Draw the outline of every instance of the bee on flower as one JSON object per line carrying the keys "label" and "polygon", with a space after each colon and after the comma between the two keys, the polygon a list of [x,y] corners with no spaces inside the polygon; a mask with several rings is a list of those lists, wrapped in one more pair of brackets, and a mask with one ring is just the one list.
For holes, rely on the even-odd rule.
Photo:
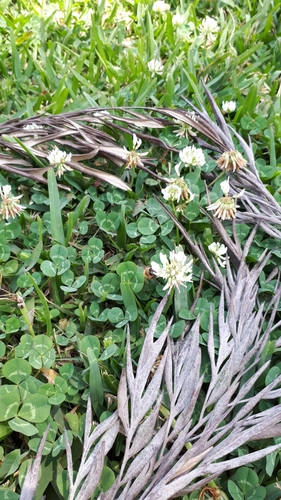
{"label": "bee on flower", "polygon": [[47,157],[49,161],[50,165],[57,168],[56,174],[60,179],[61,175],[63,175],[65,171],[72,171],[72,169],[70,166],[66,165],[66,162],[70,162],[72,157],[71,153],[67,154],[66,152],[62,151],[56,146],[54,148]]}
{"label": "bee on flower", "polygon": [[134,168],[138,166],[142,166],[143,164],[141,160],[141,157],[147,156],[149,152],[139,153],[137,151],[140,147],[143,141],[134,134],[133,135],[133,147],[132,151],[128,151],[124,146],[124,148],[127,154],[126,155],[126,168]]}
{"label": "bee on flower", "polygon": [[181,246],[170,252],[169,257],[161,252],[159,256],[160,258],[161,264],[153,261],[151,263],[151,267],[153,272],[157,277],[162,278],[167,281],[166,285],[164,286],[164,290],[169,289],[170,292],[174,286],[179,290],[180,285],[186,286],[185,283],[188,282],[192,282],[192,271],[193,259],[185,255]]}
{"label": "bee on flower", "polygon": [[227,247],[223,244],[218,243],[220,242],[212,242],[208,247],[209,251],[211,252],[218,263],[221,267],[225,267],[226,263],[227,255],[226,257],[227,251]]}
{"label": "bee on flower", "polygon": [[224,152],[216,161],[220,169],[226,172],[230,171],[234,172],[239,170],[246,166],[247,162],[239,151],[235,150],[231,150],[231,151]]}
{"label": "bee on flower", "polygon": [[13,196],[10,185],[6,185],[4,186],[0,186],[0,196],[1,200],[0,207],[0,213],[5,220],[9,219],[10,217],[14,218],[21,213],[24,209],[24,207],[19,204],[18,201],[22,196],[23,195],[17,196]]}
{"label": "bee on flower", "polygon": [[229,179],[228,179],[220,183],[220,186],[224,196],[220,198],[215,202],[207,207],[207,210],[211,210],[214,211],[213,216],[225,220],[231,219],[236,217],[236,209],[240,207],[235,203],[235,199],[240,197],[244,194],[244,189],[238,194],[233,196],[229,196],[229,191],[230,187],[229,183]]}

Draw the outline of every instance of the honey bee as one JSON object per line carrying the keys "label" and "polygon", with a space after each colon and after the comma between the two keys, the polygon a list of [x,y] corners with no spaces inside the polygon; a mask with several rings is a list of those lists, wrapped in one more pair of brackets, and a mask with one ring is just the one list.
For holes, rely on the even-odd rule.
{"label": "honey bee", "polygon": [[151,266],[149,266],[145,268],[143,272],[145,278],[146,278],[150,280],[150,279],[154,279],[156,277],[156,273],[153,270]]}

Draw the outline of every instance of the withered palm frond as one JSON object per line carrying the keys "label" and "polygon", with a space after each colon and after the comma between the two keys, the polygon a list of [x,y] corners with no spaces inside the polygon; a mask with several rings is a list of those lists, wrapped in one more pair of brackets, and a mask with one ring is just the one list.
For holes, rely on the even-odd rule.
{"label": "withered palm frond", "polygon": [[[228,455],[247,442],[281,435],[281,404],[253,416],[253,411],[260,400],[280,397],[281,391],[275,388],[280,384],[281,376],[277,377],[272,383],[254,395],[250,395],[255,382],[268,365],[258,366],[262,351],[272,329],[276,310],[280,299],[281,289],[280,284],[270,305],[273,309],[265,333],[262,328],[267,313],[262,306],[255,310],[258,288],[257,279],[268,258],[266,257],[250,273],[246,265],[242,262],[235,281],[231,275],[222,290],[219,311],[219,347],[216,353],[212,318],[210,322],[208,346],[211,368],[211,379],[203,404],[199,404],[198,399],[203,379],[200,375],[201,351],[199,344],[199,318],[182,340],[174,343],[167,335],[167,329],[157,341],[153,339],[157,318],[163,309],[166,299],[162,301],[148,331],[135,376],[133,372],[129,349],[126,369],[123,373],[118,395],[118,410],[126,435],[126,447],[121,470],[113,487],[106,493],[100,496],[100,500],[132,500],[138,498],[142,500],[165,500],[194,491],[227,470],[244,465],[278,449],[280,445],[267,447],[240,457],[225,459]],[[156,419],[162,397],[158,390],[163,371],[165,386],[169,396],[169,413],[164,423]],[[164,354],[151,382],[148,375],[160,352]],[[229,302],[226,313],[225,293],[228,289]],[[252,374],[244,385],[242,380],[251,370]],[[195,421],[194,414],[201,407],[199,418]],[[185,449],[185,443],[190,443],[189,450]]]}
{"label": "withered palm frond", "polygon": [[[255,383],[268,367],[268,362],[260,366],[261,355],[270,334],[274,328],[274,320],[281,293],[280,282],[276,286],[276,292],[266,310],[262,305],[257,308],[258,278],[269,257],[265,256],[251,272],[242,260],[236,277],[228,269],[228,276],[223,285],[218,313],[219,337],[215,342],[215,332],[211,313],[207,348],[209,353],[211,378],[203,400],[200,396],[204,377],[201,373],[200,320],[199,316],[186,335],[175,342],[169,338],[171,320],[158,339],[154,338],[157,323],[168,299],[168,294],[159,304],[146,335],[137,368],[133,368],[130,349],[130,336],[128,331],[126,366],[123,371],[118,390],[118,412],[100,424],[91,432],[92,419],[91,406],[88,402],[82,457],[77,473],[74,473],[71,450],[66,436],[69,487],[69,499],[89,500],[98,484],[106,455],[111,448],[120,428],[125,437],[126,442],[120,471],[113,485],[107,492],[100,494],[99,500],[167,500],[199,489],[224,472],[260,459],[268,454],[280,449],[281,444],[265,446],[264,439],[279,436],[281,431],[281,403],[255,414],[255,410],[261,400],[279,399],[281,395],[280,385],[281,376],[276,377],[268,386],[254,390]],[[241,456],[230,456],[240,447],[253,440],[261,440],[260,450]],[[164,388],[167,394],[164,401]],[[27,500],[31,497],[19,497]]]}
{"label": "withered palm frond", "polygon": [[[208,143],[203,140],[201,136],[194,138],[202,147],[213,149],[213,145],[217,146],[217,151],[221,152],[232,151],[236,150],[230,130],[237,139],[247,159],[248,167],[231,174],[231,186],[232,190],[229,195],[238,194],[242,189],[246,190],[240,201],[244,206],[246,210],[237,212],[237,221],[248,224],[259,224],[261,229],[271,236],[280,239],[281,237],[281,230],[277,227],[281,225],[281,208],[279,204],[262,183],[255,165],[255,160],[250,139],[248,144],[232,127],[228,127],[220,110],[206,86],[204,86],[205,91],[213,112],[216,122],[212,120],[202,104],[200,110],[194,106],[191,102],[185,99],[188,104],[195,112],[197,119],[195,120],[191,118],[188,112],[181,110],[177,110],[158,109],[157,112],[174,119],[174,124],[179,120],[187,124],[196,130],[202,135],[209,139]],[[215,223],[219,226],[220,222]]]}
{"label": "withered palm frond", "polygon": [[[203,147],[219,153],[236,150],[230,130],[237,139],[248,161],[248,166],[231,174],[231,188],[230,195],[237,194],[245,187],[246,191],[240,201],[244,206],[244,211],[239,210],[236,217],[239,222],[258,224],[268,235],[281,239],[281,207],[260,180],[256,167],[252,147],[234,130],[228,127],[221,112],[207,88],[204,87],[216,121],[212,120],[203,105],[198,109],[185,99],[191,109],[195,111],[196,121],[189,112],[183,109],[141,108],[141,112],[137,112],[136,108],[128,107],[107,109],[93,108],[51,116],[42,115],[22,120],[13,119],[0,125],[0,146],[3,152],[0,159],[2,169],[28,177],[41,182],[46,182],[44,174],[49,166],[46,159],[51,148],[55,145],[72,153],[72,161],[69,166],[87,175],[92,175],[121,189],[130,190],[129,186],[118,177],[108,172],[106,161],[111,162],[118,167],[126,165],[128,152],[116,140],[116,134],[135,134],[150,144],[166,150],[178,151],[163,140],[146,132],[150,129],[156,131],[167,126],[178,125],[179,121],[188,125],[199,133],[193,139]],[[137,166],[161,181],[162,179],[155,171],[156,161],[146,157],[138,160]],[[96,168],[96,162],[100,157],[105,163],[103,170]],[[32,124],[42,127],[34,131],[22,128]],[[100,129],[101,125],[106,126],[108,133]],[[85,165],[82,161],[91,161],[91,165]],[[23,157],[23,162],[15,162]],[[216,225],[220,227],[220,222],[216,220]],[[36,170],[32,170],[35,162]]]}
{"label": "withered palm frond", "polygon": [[[93,108],[83,111],[50,116],[42,115],[23,120],[13,119],[0,125],[0,147],[6,153],[1,155],[0,166],[3,170],[25,176],[41,182],[46,183],[44,175],[48,168],[50,168],[47,157],[54,146],[72,153],[72,160],[67,162],[70,167],[83,173],[97,178],[124,190],[130,190],[130,187],[117,176],[106,171],[86,165],[82,162],[92,160],[95,166],[96,160],[101,158],[105,161],[111,162],[118,167],[125,165],[128,159],[128,151],[116,142],[113,134],[126,132],[132,135],[134,131],[144,127],[161,128],[167,124],[167,120],[147,116],[128,110],[127,114],[132,115],[132,118],[124,116],[114,116],[112,109],[112,116],[105,110]],[[137,166],[156,178],[161,180],[160,176],[152,170],[156,163],[152,160],[145,158],[138,161]],[[139,132],[137,136],[165,149],[171,149],[160,139],[146,133]],[[112,131],[112,135],[99,129],[102,124]],[[36,130],[29,130],[27,126],[36,126]],[[15,169],[14,164],[20,165]],[[32,168],[35,162],[36,168]]]}

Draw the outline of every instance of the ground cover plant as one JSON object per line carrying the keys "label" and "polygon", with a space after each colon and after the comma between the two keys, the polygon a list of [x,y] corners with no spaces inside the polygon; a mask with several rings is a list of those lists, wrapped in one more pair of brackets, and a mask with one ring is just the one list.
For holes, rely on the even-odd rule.
{"label": "ground cover plant", "polygon": [[1,3],[0,26],[1,48],[0,205],[0,356],[1,360],[0,411],[0,496],[9,499],[154,499],[276,499],[280,498],[280,272],[280,8],[277,1],[227,2],[92,2]]}

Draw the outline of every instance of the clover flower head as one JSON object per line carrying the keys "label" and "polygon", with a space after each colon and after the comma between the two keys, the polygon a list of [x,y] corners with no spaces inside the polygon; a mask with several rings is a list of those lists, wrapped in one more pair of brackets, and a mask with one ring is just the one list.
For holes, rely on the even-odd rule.
{"label": "clover flower head", "polygon": [[203,19],[201,25],[199,29],[202,33],[206,34],[207,33],[214,33],[218,32],[220,28],[219,27],[217,20],[209,16],[205,16],[207,17]]}
{"label": "clover flower head", "polygon": [[179,177],[173,180],[173,185],[180,187],[181,191],[181,199],[187,201],[185,202],[189,202],[193,200],[194,199],[194,195],[190,190],[185,181],[183,177]]}
{"label": "clover flower head", "polygon": [[0,213],[4,219],[9,219],[10,217],[14,218],[21,213],[24,209],[18,202],[18,201],[22,196],[23,195],[17,196],[13,196],[11,191],[11,187],[10,185],[6,185],[4,186],[0,186],[0,196],[1,200],[0,207]]}
{"label": "clover flower head", "polygon": [[36,130],[44,128],[42,126],[38,125],[35,123],[30,123],[32,124],[28,124],[23,126],[23,130],[28,130],[28,131],[32,130]]}
{"label": "clover flower head", "polygon": [[181,138],[185,138],[187,139],[192,133],[193,132],[190,126],[186,123],[176,120],[176,124],[177,123],[180,125],[179,128],[175,129],[173,132],[177,137]]}
{"label": "clover flower head", "polygon": [[206,16],[206,18],[202,20],[202,22],[199,28],[200,34],[201,32],[200,37],[206,45],[206,47],[210,47],[216,40],[217,36],[217,32],[221,29],[220,28],[216,19],[212,18],[213,17]]}
{"label": "clover flower head", "polygon": [[215,202],[207,207],[207,210],[214,210],[213,216],[219,218],[223,220],[228,220],[236,217],[236,210],[239,206],[235,204],[235,199],[241,197],[244,192],[244,188],[238,195],[229,196],[229,190],[230,188],[229,183],[229,179],[228,179],[220,183],[220,186],[223,192],[224,197],[220,198]]}
{"label": "clover flower head", "polygon": [[189,118],[195,122],[198,122],[198,115],[194,112],[196,111],[187,111],[186,116],[188,118]]}
{"label": "clover flower head", "polygon": [[246,166],[247,162],[239,151],[235,150],[231,150],[231,151],[224,152],[216,161],[220,169],[226,172],[230,171],[234,172],[241,169],[245,166]]}
{"label": "clover flower head", "polygon": [[105,349],[107,348],[114,343],[112,336],[107,336],[109,337],[104,338],[103,343],[103,345]]}
{"label": "clover flower head", "polygon": [[236,102],[234,101],[223,101],[222,104],[222,110],[226,113],[230,113],[235,111],[236,107]]}
{"label": "clover flower head", "polygon": [[227,247],[223,244],[218,243],[220,242],[212,242],[208,247],[209,251],[213,254],[216,260],[221,267],[225,267],[226,263],[227,255],[226,257],[227,251]]}
{"label": "clover flower head", "polygon": [[162,0],[157,0],[153,3],[152,10],[155,12],[162,14],[170,10],[170,5]]}
{"label": "clover flower head", "polygon": [[62,151],[56,146],[54,148],[47,157],[51,166],[57,167],[56,176],[61,177],[65,171],[72,171],[72,168],[67,165],[66,166],[66,162],[70,162],[72,157],[71,153],[67,154],[66,152]]}
{"label": "clover flower head", "polygon": [[163,195],[164,199],[168,201],[175,201],[179,204],[180,200],[186,202],[184,203],[192,201],[194,199],[194,195],[189,189],[183,177],[179,177],[171,180],[167,186],[167,187],[161,190]]}
{"label": "clover flower head", "polygon": [[206,162],[204,154],[202,149],[201,148],[197,148],[194,146],[187,146],[181,151],[180,151],[179,155],[181,162],[185,164],[185,166],[189,166],[189,165],[202,167],[201,166],[205,165]]}
{"label": "clover flower head", "polygon": [[127,30],[129,30],[132,23],[133,23],[132,12],[127,10],[123,8],[121,2],[120,2],[117,9],[115,16],[115,20],[116,24],[120,23],[124,23]]}
{"label": "clover flower head", "polygon": [[148,62],[148,69],[151,73],[153,77],[155,74],[162,75],[164,71],[164,67],[161,61],[160,61],[156,59],[153,59]]}
{"label": "clover flower head", "polygon": [[185,24],[185,17],[183,15],[179,14],[174,14],[172,18],[172,22],[174,26],[180,26],[184,24]]}
{"label": "clover flower head", "polygon": [[142,166],[143,164],[141,160],[141,157],[147,156],[148,152],[140,153],[136,152],[140,147],[143,141],[134,134],[133,135],[133,149],[132,151],[128,151],[124,146],[124,148],[126,152],[126,168],[134,168],[138,166]]}
{"label": "clover flower head", "polygon": [[[174,131],[175,135],[179,137],[180,138],[188,138],[188,136],[196,136],[197,132],[193,130],[192,126],[190,124],[183,122],[179,120],[175,120],[175,123],[179,123],[180,127]],[[195,122],[197,122],[197,116],[195,112],[193,111],[187,111],[186,116]]]}
{"label": "clover flower head", "polygon": [[[175,135],[180,138],[187,138],[190,136],[196,136],[198,132],[194,131],[194,130],[190,124],[183,122],[179,120],[175,120],[175,123],[180,124],[179,128],[174,131]],[[197,122],[197,118],[195,112],[187,112],[187,117],[191,119],[196,122]]]}
{"label": "clover flower head", "polygon": [[111,116],[109,112],[105,110],[103,110],[93,113],[93,116],[96,118],[95,123],[98,124],[104,124],[104,121],[112,121],[112,120]]}
{"label": "clover flower head", "polygon": [[193,111],[187,111],[186,116],[196,122],[198,122],[198,115]]}
{"label": "clover flower head", "polygon": [[[23,126],[23,130],[29,131],[40,130],[38,129],[42,129],[45,127],[35,124],[37,123],[31,123]],[[38,134],[35,133],[30,135],[32,136],[36,139],[38,138]],[[29,138],[28,136],[27,139]]]}
{"label": "clover flower head", "polygon": [[170,201],[176,201],[178,204],[179,202],[181,197],[182,191],[180,187],[173,183],[167,185],[166,188],[162,189],[161,191],[165,200]]}
{"label": "clover flower head", "polygon": [[164,290],[168,289],[170,290],[175,286],[179,291],[179,286],[182,285],[186,286],[185,283],[188,282],[192,282],[192,269],[193,259],[185,255],[181,247],[176,247],[176,249],[170,252],[169,257],[161,252],[160,257],[161,265],[155,262],[151,262],[151,267],[156,276],[168,281],[164,287]]}

